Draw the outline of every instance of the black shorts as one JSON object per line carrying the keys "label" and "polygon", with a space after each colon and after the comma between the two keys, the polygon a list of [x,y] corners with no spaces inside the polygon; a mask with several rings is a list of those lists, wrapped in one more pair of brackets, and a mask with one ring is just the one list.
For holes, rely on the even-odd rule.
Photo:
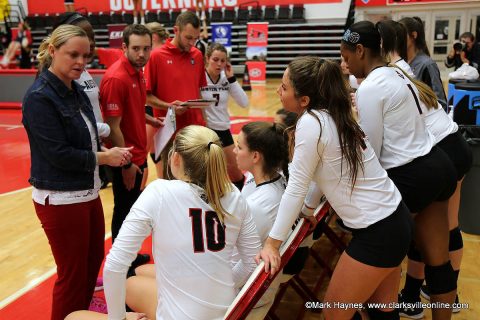
{"label": "black shorts", "polygon": [[413,236],[413,221],[409,211],[402,200],[396,210],[389,216],[365,228],[359,229],[352,229],[352,239],[346,249],[346,253],[355,260],[368,265],[381,268],[390,268],[398,266],[407,254],[409,246]]}
{"label": "black shorts", "polygon": [[225,130],[217,130],[211,129],[216,132],[219,137],[223,147],[225,147],[224,148],[234,144],[233,136],[232,135],[230,130],[229,129]]}
{"label": "black shorts", "polygon": [[417,213],[423,210],[434,201],[444,201],[450,198],[456,188],[456,171],[454,166],[446,154],[439,148],[434,146],[428,154],[417,158],[407,164],[387,170],[388,175],[400,192],[403,200],[412,213]]}
{"label": "black shorts", "polygon": [[456,170],[457,181],[460,181],[470,169],[472,165],[473,159],[472,152],[468,144],[464,138],[459,131],[451,134],[446,137],[436,145],[443,150],[447,155],[450,159],[454,165]]}

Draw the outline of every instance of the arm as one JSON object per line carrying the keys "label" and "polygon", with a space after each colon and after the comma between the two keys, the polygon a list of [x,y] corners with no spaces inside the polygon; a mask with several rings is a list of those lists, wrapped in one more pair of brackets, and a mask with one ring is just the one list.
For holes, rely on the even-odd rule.
{"label": "arm", "polygon": [[314,174],[321,161],[325,142],[320,136],[320,125],[316,119],[312,116],[305,114],[299,120],[295,133],[295,146],[293,158],[290,167],[290,178],[285,192],[282,197],[277,216],[273,227],[264,245],[264,249],[257,255],[256,259],[258,263],[260,256],[265,263],[265,272],[268,272],[271,267],[272,274],[278,271],[281,263],[281,259],[279,253],[279,249],[282,243],[286,238],[299,214]]}
{"label": "arm", "polygon": [[106,120],[106,122],[110,127],[110,132],[109,139],[112,145],[116,147],[125,147],[124,137],[120,127],[120,125],[122,118],[121,116],[107,116],[105,120]]}
{"label": "arm", "polygon": [[96,164],[96,160],[95,153],[91,150],[75,149],[67,139],[63,122],[58,113],[53,106],[53,102],[47,97],[38,92],[34,92],[27,96],[23,103],[23,117],[22,121],[30,137],[38,148],[45,159],[54,166],[66,170],[90,172],[94,171]]}
{"label": "arm", "polygon": [[447,101],[440,74],[438,67],[435,62],[431,61],[433,62],[427,66],[428,73],[431,80],[431,87],[435,93],[439,102],[446,111],[447,103]]}
{"label": "arm", "polygon": [[151,233],[154,223],[153,218],[154,214],[162,204],[162,199],[155,190],[153,186],[149,185],[142,193],[125,220],[119,234],[107,256],[103,275],[104,279],[105,295],[108,306],[108,319],[125,319],[125,284],[127,271],[140,248],[145,238]]}
{"label": "arm", "polygon": [[376,156],[380,159],[383,142],[383,112],[384,102],[382,97],[379,98],[378,89],[369,84],[363,84],[357,91],[356,97],[360,126],[368,138],[368,140],[375,152]]}
{"label": "arm", "polygon": [[230,84],[229,92],[232,97],[238,105],[244,108],[248,106],[249,102],[247,94],[245,92],[237,81],[234,74],[233,69],[230,63],[227,63],[227,65],[225,69],[225,73]]}
{"label": "arm", "polygon": [[243,198],[240,204],[244,207],[243,209],[246,213],[243,219],[236,245],[240,258],[233,268],[233,278],[235,283],[235,287],[239,288],[244,285],[250,275],[256,267],[254,257],[261,248],[260,238],[257,232],[253,218],[245,200]]}
{"label": "arm", "polygon": [[318,206],[320,204],[323,193],[316,183],[311,181],[309,189],[307,194],[301,211],[304,215],[308,216],[312,216],[315,210]]}

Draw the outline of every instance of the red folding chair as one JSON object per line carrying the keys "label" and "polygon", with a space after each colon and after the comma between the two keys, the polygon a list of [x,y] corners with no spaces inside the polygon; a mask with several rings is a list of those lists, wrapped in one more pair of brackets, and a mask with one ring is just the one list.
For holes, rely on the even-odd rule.
{"label": "red folding chair", "polygon": [[[254,271],[227,311],[224,317],[225,320],[234,320],[245,319],[249,313],[265,292],[278,273],[271,277],[270,278],[270,273],[264,273],[264,264],[263,260]],[[281,258],[281,270],[283,268],[293,255],[305,238],[311,233],[310,228],[310,222],[302,218],[293,231],[280,249]],[[324,216],[328,214],[330,206],[328,202],[324,202],[319,206],[314,215],[319,222]]]}

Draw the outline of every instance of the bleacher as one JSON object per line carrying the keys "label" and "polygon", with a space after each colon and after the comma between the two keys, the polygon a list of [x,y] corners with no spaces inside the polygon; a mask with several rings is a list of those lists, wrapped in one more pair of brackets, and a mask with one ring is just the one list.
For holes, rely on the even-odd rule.
{"label": "bleacher", "polygon": [[[305,18],[305,10],[303,6],[257,6],[255,2],[250,2],[254,5],[245,5],[223,9],[213,8],[206,12],[208,25],[213,22],[232,22],[232,50],[231,59],[234,66],[243,66],[245,59],[247,22],[260,21],[269,22],[267,70],[267,75],[281,75],[289,62],[296,56],[305,55],[315,55],[325,58],[338,59],[340,55],[339,46],[344,29],[345,21],[339,21],[335,23],[310,23]],[[96,43],[98,47],[108,47],[109,42],[107,24],[129,24],[133,22],[133,14],[126,12],[119,13],[115,12],[108,13],[102,12],[88,13],[88,17],[95,30]],[[26,18],[32,28],[34,55],[43,38],[50,32],[55,17],[51,15],[35,15]],[[145,15],[146,22],[157,21],[166,26],[173,36],[173,27],[176,17],[179,13],[179,10],[147,11]],[[236,72],[243,72],[237,67]]]}

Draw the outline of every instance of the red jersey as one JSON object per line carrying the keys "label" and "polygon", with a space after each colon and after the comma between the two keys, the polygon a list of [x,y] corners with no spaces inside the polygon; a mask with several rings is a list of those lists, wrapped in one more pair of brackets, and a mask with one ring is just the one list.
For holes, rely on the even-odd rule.
{"label": "red jersey", "polygon": [[[169,39],[163,46],[152,51],[150,58],[145,68],[145,74],[147,85],[147,90],[160,99],[168,103],[172,102],[176,100],[183,101],[200,98],[200,88],[207,85],[204,69],[204,61],[201,52],[193,46],[189,52],[183,52],[173,45]],[[188,109],[184,114],[176,116],[177,126],[177,130],[192,124],[205,125],[202,113],[200,109]],[[155,115],[165,115],[165,112],[155,109]]]}
{"label": "red jersey", "polygon": [[105,117],[122,117],[120,124],[120,129],[124,136],[125,146],[133,146],[132,155],[133,153],[132,162],[137,165],[141,165],[145,162],[147,154],[146,143],[146,122],[145,113],[146,93],[145,80],[142,71],[138,71],[133,67],[125,56],[123,56],[108,69],[102,79],[100,87],[100,100]]}
{"label": "red jersey", "polygon": [[112,48],[96,48],[96,53],[98,57],[99,61],[100,64],[104,65],[107,69],[122,57],[124,54],[122,49]]}

